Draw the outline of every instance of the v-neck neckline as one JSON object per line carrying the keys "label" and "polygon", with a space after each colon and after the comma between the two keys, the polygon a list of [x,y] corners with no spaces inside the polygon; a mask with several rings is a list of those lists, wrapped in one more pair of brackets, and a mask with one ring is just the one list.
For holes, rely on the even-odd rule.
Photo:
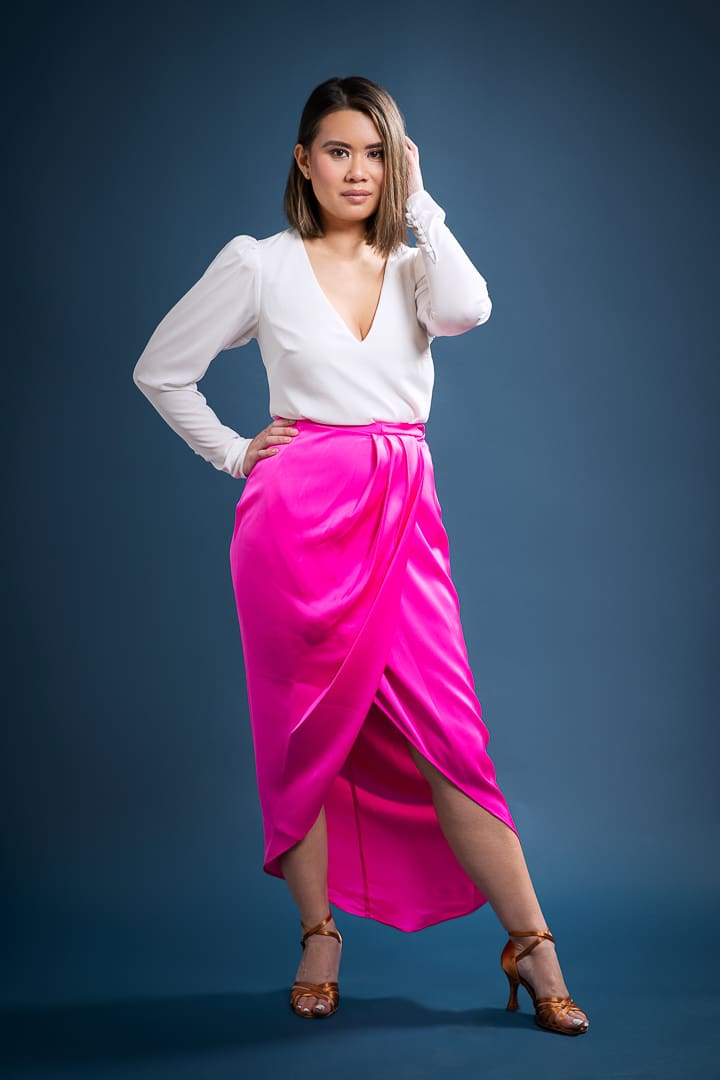
{"label": "v-neck neckline", "polygon": [[341,324],[345,331],[356,344],[360,346],[364,345],[371,336],[375,328],[380,313],[384,295],[388,268],[393,252],[386,259],[378,299],[370,326],[367,333],[363,338],[359,338],[351,329],[330,300],[322,287],[316,274],[303,239],[298,231],[294,230],[303,254],[307,269],[317,291],[337,320]]}

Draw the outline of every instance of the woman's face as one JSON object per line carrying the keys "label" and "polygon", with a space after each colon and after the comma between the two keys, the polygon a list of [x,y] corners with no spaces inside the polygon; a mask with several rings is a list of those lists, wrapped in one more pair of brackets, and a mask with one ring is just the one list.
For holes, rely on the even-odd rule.
{"label": "woman's face", "polygon": [[377,210],[384,182],[385,170],[384,152],[381,137],[373,120],[365,113],[352,109],[342,109],[329,114],[322,119],[316,136],[307,153],[300,143],[295,148],[295,158],[304,175],[309,179],[320,207],[324,224],[346,224],[367,219]]}

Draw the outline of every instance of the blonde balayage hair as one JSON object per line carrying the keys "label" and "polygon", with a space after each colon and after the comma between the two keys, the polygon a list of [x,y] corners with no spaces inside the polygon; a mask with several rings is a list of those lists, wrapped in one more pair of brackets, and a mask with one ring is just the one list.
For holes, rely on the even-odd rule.
{"label": "blonde balayage hair", "polygon": [[[408,238],[405,212],[408,193],[407,158],[404,120],[397,105],[389,93],[371,80],[356,75],[344,78],[334,77],[320,84],[313,90],[304,107],[301,118],[297,140],[308,152],[317,134],[322,119],[331,113],[343,109],[353,109],[364,113],[374,121],[382,140],[385,166],[384,181],[378,209],[366,222],[368,243],[386,257]],[[284,209],[287,219],[303,238],[323,236],[320,210],[310,180],[306,179],[293,156],[284,196]]]}

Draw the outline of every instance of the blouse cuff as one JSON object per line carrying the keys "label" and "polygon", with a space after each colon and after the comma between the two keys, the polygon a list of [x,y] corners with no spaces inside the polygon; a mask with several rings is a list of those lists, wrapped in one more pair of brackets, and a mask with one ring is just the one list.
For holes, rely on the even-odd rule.
{"label": "blouse cuff", "polygon": [[230,444],[223,463],[221,467],[221,471],[225,472],[237,479],[245,480],[247,477],[243,471],[246,454],[252,440],[238,435]]}
{"label": "blouse cuff", "polygon": [[445,212],[435,201],[426,190],[422,189],[411,194],[408,198],[406,204],[406,220],[414,235],[417,243],[433,263],[437,262],[438,256],[433,234],[438,226],[442,226],[445,221]]}

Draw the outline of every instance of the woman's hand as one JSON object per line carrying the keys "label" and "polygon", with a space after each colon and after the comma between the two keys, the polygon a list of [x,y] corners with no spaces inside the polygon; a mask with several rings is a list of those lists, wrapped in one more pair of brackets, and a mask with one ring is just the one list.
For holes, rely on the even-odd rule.
{"label": "woman's hand", "polygon": [[261,431],[251,442],[246,452],[243,464],[243,475],[247,478],[258,460],[277,454],[278,450],[274,445],[280,443],[289,443],[300,431],[292,425],[292,421],[282,418],[278,418]]}
{"label": "woman's hand", "polygon": [[416,144],[406,135],[407,160],[408,170],[408,195],[411,195],[418,191],[424,190],[423,179],[421,173],[419,161],[419,150]]}

